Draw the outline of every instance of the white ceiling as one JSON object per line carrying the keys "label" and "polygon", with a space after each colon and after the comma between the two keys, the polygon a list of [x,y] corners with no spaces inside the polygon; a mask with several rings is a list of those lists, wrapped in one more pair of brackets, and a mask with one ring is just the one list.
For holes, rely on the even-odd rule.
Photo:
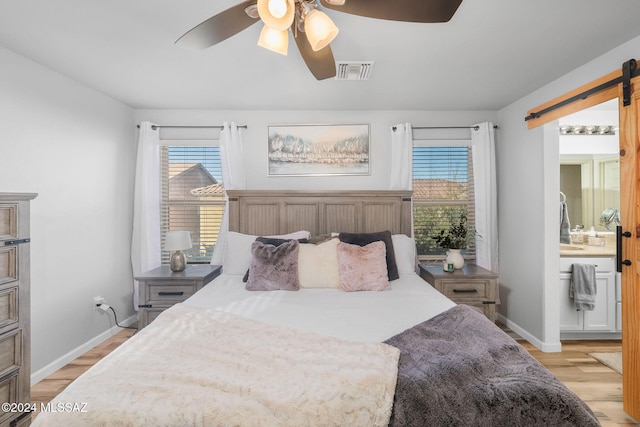
{"label": "white ceiling", "polygon": [[211,16],[236,4],[238,0],[111,0],[0,0],[0,45],[136,108],[146,109],[409,110],[497,110],[639,34],[640,0],[464,0],[451,22],[436,24],[400,23],[361,17],[325,10],[341,30],[332,47],[336,61],[375,61],[369,81],[316,80],[306,68],[292,40],[287,58],[256,46],[261,24],[255,25],[227,40],[204,51],[192,51],[173,45],[183,33]]}

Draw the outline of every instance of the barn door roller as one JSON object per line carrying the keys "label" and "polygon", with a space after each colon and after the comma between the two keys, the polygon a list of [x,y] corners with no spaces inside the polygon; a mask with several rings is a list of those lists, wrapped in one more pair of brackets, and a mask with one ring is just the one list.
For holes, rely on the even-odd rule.
{"label": "barn door roller", "polygon": [[637,67],[637,63],[635,59],[631,59],[623,64],[622,68],[623,100],[623,106],[628,106],[631,102],[631,79],[635,74]]}

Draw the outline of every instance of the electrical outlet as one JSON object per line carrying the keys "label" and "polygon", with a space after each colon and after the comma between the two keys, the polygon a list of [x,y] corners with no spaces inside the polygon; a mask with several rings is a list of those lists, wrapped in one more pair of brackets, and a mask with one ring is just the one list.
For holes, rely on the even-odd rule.
{"label": "electrical outlet", "polygon": [[95,296],[93,299],[93,304],[92,306],[94,310],[98,309],[98,306],[105,303],[105,298],[100,296]]}

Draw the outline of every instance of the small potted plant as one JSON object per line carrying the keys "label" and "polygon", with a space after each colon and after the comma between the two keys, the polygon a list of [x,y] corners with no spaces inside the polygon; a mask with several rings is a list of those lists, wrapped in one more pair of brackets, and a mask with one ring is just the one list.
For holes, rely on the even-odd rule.
{"label": "small potted plant", "polygon": [[460,215],[460,221],[456,224],[452,224],[448,230],[441,230],[440,234],[433,238],[439,246],[447,250],[446,255],[447,255],[446,264],[453,264],[455,269],[459,269],[463,267],[464,263],[464,259],[461,254],[461,250],[467,248],[469,244],[476,236],[475,230],[468,228],[467,217],[465,213]]}

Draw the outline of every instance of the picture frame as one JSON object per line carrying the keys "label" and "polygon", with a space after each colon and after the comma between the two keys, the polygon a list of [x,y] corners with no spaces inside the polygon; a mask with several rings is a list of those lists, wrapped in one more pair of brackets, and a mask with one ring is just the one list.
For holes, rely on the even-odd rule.
{"label": "picture frame", "polygon": [[320,124],[316,125],[268,125],[268,176],[321,176],[344,175],[370,175],[370,124]]}

